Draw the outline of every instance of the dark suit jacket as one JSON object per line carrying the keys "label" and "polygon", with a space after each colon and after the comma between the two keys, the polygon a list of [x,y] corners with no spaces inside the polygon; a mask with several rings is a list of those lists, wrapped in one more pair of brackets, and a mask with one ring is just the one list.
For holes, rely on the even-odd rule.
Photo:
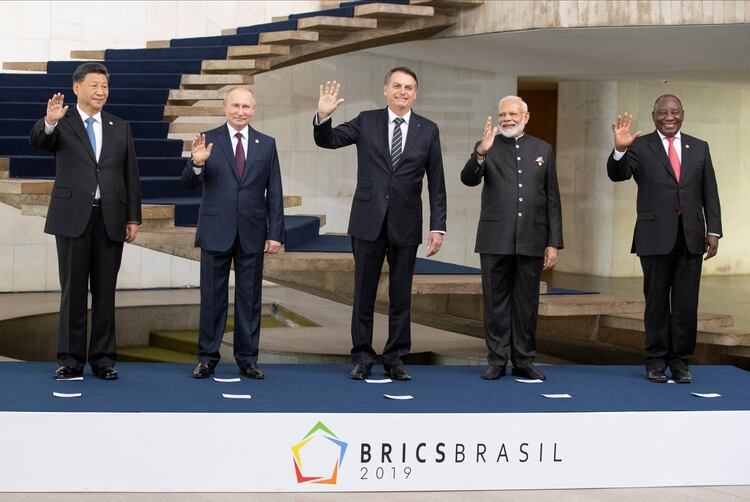
{"label": "dark suit jacket", "polygon": [[631,251],[641,256],[670,254],[674,246],[678,229],[679,213],[681,208],[684,232],[688,250],[694,254],[704,254],[706,232],[722,235],[719,197],[716,179],[707,142],[681,133],[682,156],[681,167],[681,178],[678,185],[659,134],[655,131],[650,134],[637,138],[621,160],[615,161],[611,153],[607,163],[607,172],[612,181],[623,181],[633,177],[638,185],[637,202],[637,218]]}
{"label": "dark suit jacket", "polygon": [[56,159],[56,173],[45,228],[46,233],[72,238],[82,235],[89,220],[97,184],[100,188],[102,217],[109,238],[116,242],[125,242],[127,221],[141,223],[141,210],[140,189],[137,162],[133,140],[128,123],[106,112],[102,112],[102,147],[98,164],[83,122],[76,108],[72,106],[58,123],[52,135],[46,135],[44,117],[33,126],[30,136],[31,143],[38,148],[54,152]]}
{"label": "dark suit jacket", "polygon": [[243,251],[247,253],[263,253],[265,240],[285,241],[285,232],[281,175],[275,139],[248,127],[248,144],[245,167],[242,179],[238,178],[232,144],[226,124],[205,133],[207,144],[213,143],[212,154],[206,162],[200,175],[195,174],[192,163],[188,161],[182,176],[185,186],[191,188],[203,183],[203,192],[196,236],[195,245],[207,251],[226,252],[232,247],[238,234]]}
{"label": "dark suit jacket", "polygon": [[561,205],[553,152],[549,144],[526,133],[517,140],[507,138],[497,134],[492,146],[488,151],[483,165],[478,164],[475,151],[461,172],[461,180],[465,185],[476,186],[484,180],[482,192],[481,214],[477,232],[475,252],[485,254],[544,256],[545,247],[563,248]]}
{"label": "dark suit jacket", "polygon": [[387,211],[389,243],[400,246],[413,246],[422,242],[422,181],[426,172],[428,184],[430,205],[430,230],[446,231],[446,194],[438,127],[435,123],[412,112],[403,152],[397,165],[392,168],[390,158],[390,146],[388,142],[388,110],[384,109],[364,111],[352,120],[333,128],[330,119],[314,127],[314,138],[317,146],[333,149],[356,144],[358,157],[357,184],[351,210],[348,233],[353,237],[372,242],[378,238]]}

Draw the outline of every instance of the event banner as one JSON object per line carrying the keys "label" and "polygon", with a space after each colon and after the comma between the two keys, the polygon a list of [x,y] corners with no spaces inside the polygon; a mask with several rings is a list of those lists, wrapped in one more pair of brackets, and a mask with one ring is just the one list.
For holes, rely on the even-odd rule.
{"label": "event banner", "polygon": [[[543,413],[513,414],[413,414],[141,413],[0,413],[0,433],[6,460],[0,474],[1,491],[232,492],[257,492],[478,490],[750,484],[750,472],[744,460],[750,448],[750,411],[714,411],[710,412]],[[107,463],[97,461],[106,450]],[[76,461],[60,462],[61,455]]]}

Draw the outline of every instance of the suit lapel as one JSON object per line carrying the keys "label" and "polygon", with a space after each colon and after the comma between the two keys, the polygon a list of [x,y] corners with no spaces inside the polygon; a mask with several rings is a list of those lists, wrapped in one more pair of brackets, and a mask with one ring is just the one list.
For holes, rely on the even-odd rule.
{"label": "suit lapel", "polygon": [[693,159],[691,149],[693,147],[691,139],[694,139],[685,134],[681,134],[681,173],[680,184],[683,184],[686,177],[693,171],[689,168],[692,160]]}
{"label": "suit lapel", "polygon": [[101,116],[102,124],[102,141],[100,157],[100,163],[105,157],[105,156],[113,146],[114,136],[114,122],[110,116],[105,115],[103,111]]}
{"label": "suit lapel", "polygon": [[376,143],[382,145],[383,149],[382,148],[383,155],[386,160],[386,164],[389,169],[391,168],[390,161],[390,145],[388,140],[389,136],[389,128],[393,126],[388,119],[388,109],[385,107],[379,117],[376,126],[378,137]]}
{"label": "suit lapel", "polygon": [[661,139],[658,132],[654,131],[650,136],[649,141],[649,147],[654,155],[659,159],[662,165],[669,175],[677,182],[675,175],[668,158]]}
{"label": "suit lapel", "polygon": [[83,146],[89,154],[93,162],[96,164],[96,157],[94,152],[83,122],[76,107],[72,107],[68,109],[66,117],[74,132]]}
{"label": "suit lapel", "polygon": [[248,144],[247,148],[246,155],[245,169],[243,174],[243,178],[247,177],[250,166],[254,160],[257,156],[260,145],[260,139],[258,133],[252,127],[248,126]]}
{"label": "suit lapel", "polygon": [[217,141],[222,152],[226,160],[226,165],[228,165],[235,179],[239,181],[238,174],[236,170],[234,154],[228,128],[225,122],[225,124],[216,130],[217,136]]}

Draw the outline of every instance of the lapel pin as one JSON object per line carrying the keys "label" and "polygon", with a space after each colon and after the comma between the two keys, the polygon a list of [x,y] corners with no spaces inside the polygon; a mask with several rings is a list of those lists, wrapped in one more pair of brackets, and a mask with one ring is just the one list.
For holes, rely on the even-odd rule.
{"label": "lapel pin", "polygon": [[255,143],[258,144],[259,144],[259,140],[257,139],[255,139]]}
{"label": "lapel pin", "polygon": [[686,149],[689,149],[690,147],[689,143],[688,145],[687,143],[685,146]]}
{"label": "lapel pin", "polygon": [[108,122],[110,126],[114,125],[115,124],[111,121]]}

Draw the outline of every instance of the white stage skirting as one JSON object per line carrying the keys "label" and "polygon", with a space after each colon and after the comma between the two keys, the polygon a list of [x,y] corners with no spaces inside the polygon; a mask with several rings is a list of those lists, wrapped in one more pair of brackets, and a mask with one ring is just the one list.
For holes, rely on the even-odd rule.
{"label": "white stage skirting", "polygon": [[607,412],[455,414],[315,413],[150,413],[0,412],[0,434],[4,460],[0,473],[0,492],[261,492],[474,490],[733,485],[750,484],[750,471],[745,463],[750,447],[750,411],[664,411],[658,412]]}

